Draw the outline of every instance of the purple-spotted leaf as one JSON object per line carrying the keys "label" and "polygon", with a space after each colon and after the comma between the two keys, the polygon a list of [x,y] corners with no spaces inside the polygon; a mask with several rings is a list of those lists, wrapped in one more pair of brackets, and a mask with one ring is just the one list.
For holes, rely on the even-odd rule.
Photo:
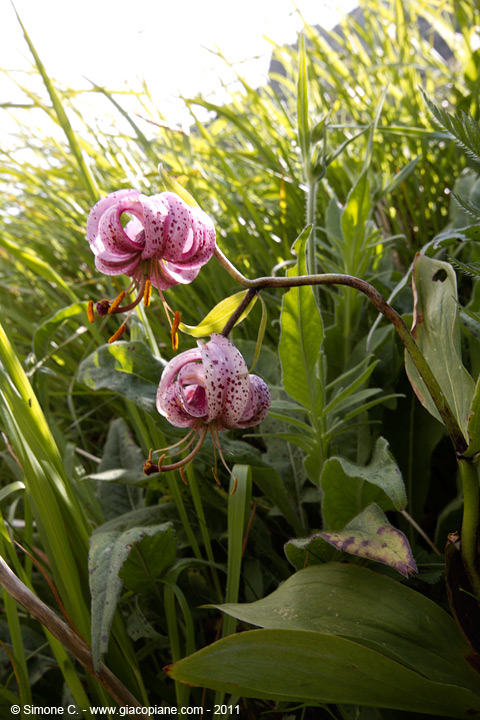
{"label": "purple-spotted leaf", "polygon": [[[475,387],[473,379],[462,364],[460,341],[460,329],[457,317],[458,313],[456,275],[451,265],[422,255],[416,255],[413,271],[414,315],[412,334],[435,376],[453,413],[466,439],[468,438],[467,429]],[[425,385],[407,353],[405,360],[408,377],[417,396],[424,407],[441,422],[441,418]]]}
{"label": "purple-spotted leaf", "polygon": [[321,531],[318,535],[338,549],[357,556],[385,564],[393,568],[406,577],[410,577],[418,571],[408,542],[404,534],[390,524],[380,507],[373,503],[366,508],[340,532]]}

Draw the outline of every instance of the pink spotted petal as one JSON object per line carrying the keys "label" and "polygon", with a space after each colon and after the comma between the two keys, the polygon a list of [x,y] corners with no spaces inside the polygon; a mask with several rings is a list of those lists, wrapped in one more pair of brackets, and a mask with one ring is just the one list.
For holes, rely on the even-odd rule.
{"label": "pink spotted petal", "polygon": [[114,206],[105,211],[100,219],[98,227],[98,234],[107,250],[113,253],[117,252],[122,253],[132,253],[141,252],[144,246],[144,242],[142,234],[140,234],[140,243],[128,236],[121,222],[121,217],[124,211],[134,215],[142,223],[142,207],[139,202],[131,203],[128,198],[120,201]]}
{"label": "pink spotted petal", "polygon": [[164,193],[150,197],[141,195],[140,199],[143,209],[143,225],[145,234],[144,247],[142,254],[142,259],[159,258],[163,257],[165,246],[165,225],[168,215],[168,206],[163,197]]}
{"label": "pink spotted petal", "polygon": [[177,262],[181,257],[184,252],[188,252],[193,242],[193,227],[192,208],[186,205],[181,198],[173,193],[167,192],[162,194],[163,200],[167,203],[168,209],[168,216],[164,225],[165,236],[164,259],[168,261]]}
{"label": "pink spotted petal", "polygon": [[157,392],[157,397],[156,399],[158,412],[168,418],[168,416],[163,406],[167,391],[173,386],[178,374],[185,365],[192,362],[201,361],[201,355],[199,350],[195,349],[191,349],[184,352],[171,359],[164,369]]}
{"label": "pink spotted petal", "polygon": [[104,258],[100,255],[95,257],[95,265],[98,270],[103,273],[111,276],[123,274],[133,278],[137,273],[140,261],[139,255],[134,255],[126,256],[126,260],[118,260],[112,261]]}
{"label": "pink spotted petal", "polygon": [[132,202],[136,200],[140,194],[139,191],[132,189],[123,189],[111,193],[97,202],[90,212],[87,221],[87,238],[90,244],[94,241],[98,233],[98,225],[101,217],[106,210],[115,205],[118,201],[127,198],[131,198]]}
{"label": "pink spotted petal", "polygon": [[225,427],[234,427],[236,422],[241,416],[248,400],[249,390],[248,369],[242,355],[227,338],[218,334],[212,334],[211,339],[207,344],[199,343],[205,374],[205,386],[209,411],[207,422],[220,417]]}
{"label": "pink spotted petal", "polygon": [[237,422],[236,427],[241,428],[251,427],[261,422],[267,415],[270,408],[271,401],[270,394],[267,384],[263,380],[254,374],[249,375],[250,385],[250,394],[242,415],[239,421]]}
{"label": "pink spotted petal", "polygon": [[189,414],[179,405],[177,391],[175,385],[168,388],[162,395],[162,401],[160,406],[157,398],[157,408],[162,415],[173,425],[177,427],[190,427],[196,422],[196,418]]}
{"label": "pink spotted petal", "polygon": [[191,212],[193,236],[193,240],[189,250],[185,249],[177,263],[184,265],[188,264],[197,265],[203,265],[211,258],[215,249],[216,239],[215,229],[212,221],[208,215],[198,208],[192,207]]}

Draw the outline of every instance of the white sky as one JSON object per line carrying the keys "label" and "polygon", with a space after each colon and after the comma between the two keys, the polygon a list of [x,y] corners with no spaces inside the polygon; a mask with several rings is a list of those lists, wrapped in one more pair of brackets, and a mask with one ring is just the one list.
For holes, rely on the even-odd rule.
{"label": "white sky", "polygon": [[[295,0],[223,0],[51,0],[14,0],[14,4],[50,76],[62,84],[76,88],[89,87],[84,77],[111,90],[140,89],[140,80],[144,78],[160,111],[171,122],[181,121],[180,104],[175,99],[180,94],[190,97],[201,91],[206,94],[220,90],[221,79],[228,82],[231,78],[224,65],[208,49],[219,49],[231,63],[263,55],[263,59],[241,63],[238,70],[254,85],[260,83],[268,68],[271,45],[267,38],[277,44],[294,43],[303,23],[294,6],[299,9],[306,23],[332,27],[340,16],[338,5],[347,11],[356,5],[355,0]],[[29,69],[31,59],[10,0],[0,0],[0,70]],[[0,76],[0,103],[16,99],[11,83]]]}

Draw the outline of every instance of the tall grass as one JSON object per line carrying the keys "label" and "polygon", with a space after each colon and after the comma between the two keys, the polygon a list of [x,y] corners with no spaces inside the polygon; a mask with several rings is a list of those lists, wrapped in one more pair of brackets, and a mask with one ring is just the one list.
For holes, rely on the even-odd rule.
{"label": "tall grass", "polygon": [[[91,326],[86,319],[86,302],[118,294],[122,280],[98,274],[85,237],[86,216],[97,198],[121,187],[135,187],[150,195],[163,189],[157,166],[160,162],[215,220],[220,248],[247,277],[280,273],[294,260],[290,246],[306,225],[308,180],[298,130],[298,48],[277,48],[274,53],[276,71],[265,86],[253,89],[242,77],[227,106],[198,97],[186,100],[192,119],[188,134],[169,128],[145,88],[132,89],[127,102],[139,111],[124,110],[125,95],[92,85],[91,100],[101,99],[112,115],[93,121],[84,120],[85,93],[61,86],[49,75],[24,28],[34,64],[29,77],[8,73],[26,98],[21,108],[6,102],[2,106],[18,123],[10,146],[0,149],[0,302],[3,328],[0,337],[0,427],[4,437],[2,486],[12,490],[0,498],[5,523],[4,540],[14,569],[46,599],[51,593],[27,555],[15,554],[12,543],[17,540],[36,557],[56,586],[63,608],[85,641],[91,642],[87,560],[90,535],[108,519],[93,479],[104,451],[109,424],[117,416],[125,417],[141,452],[168,444],[167,428],[129,400],[103,389],[95,394],[77,381],[78,365],[114,333],[115,317]],[[361,11],[344,18],[335,33],[305,27],[305,93],[312,157],[319,170],[315,191],[316,259],[321,270],[359,274],[388,296],[404,275],[417,252],[449,223],[449,190],[465,167],[465,158],[443,132],[434,127],[419,88],[446,108],[461,106],[478,115],[478,55],[470,45],[472,27],[480,20],[469,2],[420,0],[362,3]],[[157,677],[165,664],[220,635],[214,615],[196,610],[201,603],[217,601],[225,586],[228,600],[259,598],[290,573],[280,545],[302,527],[306,535],[317,527],[318,492],[309,483],[292,427],[301,434],[303,419],[278,408],[262,437],[231,448],[241,466],[245,454],[274,462],[275,473],[268,478],[258,468],[253,477],[256,514],[248,531],[253,542],[243,546],[251,479],[245,475],[245,487],[233,501],[211,484],[208,450],[189,490],[173,480],[152,484],[143,479],[132,509],[142,513],[158,507],[163,522],[172,522],[178,537],[178,557],[182,570],[167,577],[162,607],[156,596],[123,590],[107,663],[139,700],[175,702],[173,690]],[[337,378],[359,379],[358,387],[382,387],[388,397],[386,409],[365,407],[346,420],[347,436],[324,435],[326,455],[343,448],[354,460],[366,460],[376,437],[375,424],[382,420],[394,437],[395,392],[410,394],[400,376],[400,353],[387,329],[379,330],[370,346],[381,364],[366,371],[364,341],[376,315],[348,290],[318,296],[326,328],[324,348],[326,392],[337,392]],[[213,258],[192,285],[165,293],[186,324],[195,325],[220,300],[238,290]],[[264,293],[269,318],[258,368],[269,379],[276,400],[282,400],[277,354],[281,295]],[[130,339],[145,341],[156,357],[170,358],[169,331],[158,303],[130,320]],[[364,233],[345,247],[338,232],[340,214],[362,182],[368,190]],[[30,621],[17,615],[4,598],[16,661],[24,674],[33,672],[22,648]],[[429,482],[413,483],[415,440],[411,435],[403,465],[410,474],[412,513],[420,523]],[[233,333],[243,351],[252,355],[261,312],[260,303]],[[60,663],[60,649],[51,647],[78,706],[85,698],[71,665]],[[178,703],[201,702],[201,693],[177,688]],[[121,516],[120,490],[112,483],[112,513]],[[429,461],[441,434],[432,426],[427,456]],[[411,310],[410,295],[406,290],[398,299],[399,309]],[[4,693],[18,692],[4,671]],[[442,490],[445,506],[456,490],[451,485]],[[106,703],[103,690],[91,683],[90,691]],[[210,112],[209,122],[199,120],[199,107]],[[235,516],[235,503],[242,503],[243,516]],[[193,341],[182,335],[182,350]],[[443,56],[434,48],[441,37]],[[442,508],[432,499],[437,516]]]}

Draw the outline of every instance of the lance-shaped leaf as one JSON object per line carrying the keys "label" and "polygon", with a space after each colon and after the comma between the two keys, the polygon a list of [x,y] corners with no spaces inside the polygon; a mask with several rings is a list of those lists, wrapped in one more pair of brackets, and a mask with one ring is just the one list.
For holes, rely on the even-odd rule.
{"label": "lance-shaped leaf", "polygon": [[[241,291],[222,300],[208,313],[198,325],[192,326],[180,323],[179,329],[183,332],[197,338],[205,337],[215,333],[220,333],[229,319],[237,309],[248,291]],[[235,324],[239,324],[249,313],[256,301],[256,296],[240,316]]]}
{"label": "lance-shaped leaf", "polygon": [[391,525],[378,505],[372,503],[353,520],[340,532],[321,531],[318,535],[338,549],[354,555],[385,564],[393,568],[406,577],[409,577],[418,571],[407,539],[403,533]]}
{"label": "lance-shaped leaf", "polygon": [[437,682],[461,685],[480,692],[480,679],[471,664],[471,652],[452,617],[436,603],[401,583],[364,567],[342,563],[327,563],[304,568],[290,577],[268,596],[255,602],[217,605],[220,610],[244,622],[268,629],[306,630],[345,637],[365,645]]}
{"label": "lance-shaped leaf", "polygon": [[330,458],[325,464],[321,479],[321,486],[323,491],[322,512],[325,525],[329,530],[336,531],[342,530],[346,525],[371,503],[375,503],[384,511],[405,509],[406,503],[406,493],[401,473],[393,457],[388,451],[388,442],[381,436],[377,441],[370,464],[365,468],[340,457]]}
{"label": "lance-shaped leaf", "polygon": [[434,682],[400,664],[369,648],[345,638],[304,630],[254,630],[227,637],[165,668],[168,675],[175,680],[240,696],[274,700],[357,705],[388,708],[459,718],[470,718],[480,711],[480,698],[471,690],[451,684]]}
{"label": "lance-shaped leaf", "polygon": [[[413,276],[414,306],[414,320],[412,328],[412,334],[437,380],[452,411],[466,439],[468,421],[474,394],[474,382],[461,361],[460,330],[457,315],[457,289],[455,273],[451,265],[422,255],[417,255],[414,263]],[[425,385],[408,354],[406,354],[406,368],[409,379],[416,394],[420,401],[429,412],[441,422],[440,416]]]}
{"label": "lance-shaped leaf", "polygon": [[[281,336],[279,350],[282,368],[282,383],[287,393],[301,405],[314,413],[320,400],[319,395],[321,389],[316,370],[323,338],[323,324],[311,286],[293,287],[285,293],[282,304],[281,323]],[[294,245],[298,256],[298,263],[288,275],[306,275],[305,246],[312,228],[307,228],[299,237]]]}
{"label": "lance-shaped leaf", "polygon": [[[125,530],[118,529],[115,525],[108,525],[104,532],[100,529],[91,536],[89,559],[89,570],[91,597],[92,629],[92,660],[97,668],[101,655],[107,651],[110,630],[123,584],[120,572],[136,545],[141,544],[135,551],[137,555],[142,552],[141,542],[145,538],[158,538],[154,546],[155,563],[150,566],[151,579],[159,578],[175,559],[174,549],[176,544],[170,522],[159,525],[132,527]],[[143,587],[146,578],[139,575],[138,562],[131,561],[126,575],[134,588]],[[151,558],[152,548],[148,547],[147,556]]]}
{"label": "lance-shaped leaf", "polygon": [[164,365],[161,361],[154,357],[148,347],[140,341],[128,342],[119,342],[102,346],[84,360],[79,366],[78,375],[79,381],[94,390],[104,389],[111,390],[125,397],[152,414],[158,419],[158,413],[156,409],[156,393]]}

